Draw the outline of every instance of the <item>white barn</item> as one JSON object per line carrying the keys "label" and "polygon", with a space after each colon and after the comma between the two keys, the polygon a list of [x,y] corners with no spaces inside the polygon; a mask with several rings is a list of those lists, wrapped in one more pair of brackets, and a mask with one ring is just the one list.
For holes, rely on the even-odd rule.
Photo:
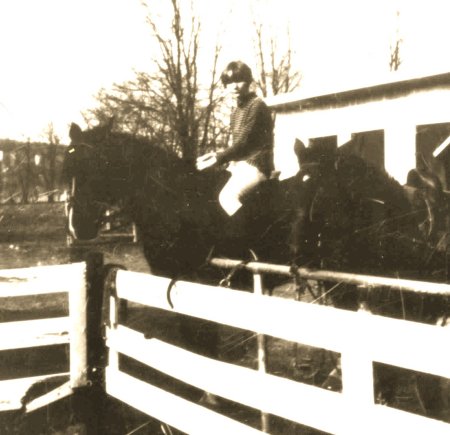
{"label": "white barn", "polygon": [[[401,183],[405,183],[408,171],[413,168],[424,164],[430,166],[441,179],[445,188],[450,189],[450,168],[445,169],[450,163],[447,157],[448,150],[445,146],[450,134],[450,72],[422,77],[407,78],[351,89],[343,89],[310,94],[306,90],[267,98],[266,103],[276,112],[275,131],[275,164],[277,169],[281,171],[281,178],[289,177],[297,172],[298,166],[293,147],[296,138],[301,140],[308,146],[324,141],[334,146],[339,146],[356,137],[355,152],[371,162],[385,167],[388,172]],[[432,153],[440,155],[435,158]]]}

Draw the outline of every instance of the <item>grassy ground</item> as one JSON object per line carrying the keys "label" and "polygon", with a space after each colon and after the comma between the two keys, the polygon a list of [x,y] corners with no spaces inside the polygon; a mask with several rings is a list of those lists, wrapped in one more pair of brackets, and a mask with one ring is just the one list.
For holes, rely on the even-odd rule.
{"label": "grassy ground", "polygon": [[[106,262],[124,265],[127,269],[142,272],[150,272],[142,253],[141,247],[128,241],[101,240],[101,243],[66,246],[64,204],[36,204],[36,205],[0,206],[0,269],[67,263],[81,258],[89,252],[103,252]],[[24,420],[18,413],[0,415],[0,434],[33,434],[78,433],[76,422],[71,415],[70,400],[64,400]],[[5,379],[68,370],[68,348],[61,347],[45,348],[44,355],[39,351],[24,351],[4,352],[0,354],[0,378]],[[0,322],[41,317],[65,316],[68,312],[67,299],[62,295],[3,299],[0,308]],[[143,425],[138,434],[155,434],[160,433],[159,425],[148,417],[136,412],[114,400],[108,399],[100,412],[106,422],[106,433],[112,435],[123,435]],[[222,359],[249,367],[256,368],[256,339],[254,335],[231,328],[223,328],[220,332],[220,351]],[[157,310],[151,310],[132,305],[129,312],[128,324],[138,330],[164,338],[168,336],[167,331],[176,331],[176,320]],[[271,369],[275,374],[286,373],[292,377],[295,371],[293,360],[296,356],[297,349],[272,338],[268,345],[272,350]],[[258,412],[236,407],[229,402],[223,402],[221,411],[252,425],[258,426],[260,417]],[[139,377],[146,376],[147,370],[132,361],[124,360],[123,364],[130,372]],[[277,421],[274,433],[295,433],[296,429],[289,422]],[[56,385],[50,384],[42,387],[48,390]],[[175,343],[180,338],[172,335]]]}
{"label": "grassy ground", "polygon": [[[66,241],[66,219],[64,213],[64,203],[50,204],[8,205],[0,205],[0,269],[6,269],[68,263],[79,260],[91,251],[103,252],[106,263],[114,263],[121,264],[131,270],[149,272],[149,268],[143,256],[139,245],[128,242],[106,242],[68,247]],[[82,434],[81,428],[76,423],[70,399],[63,399],[54,405],[35,412],[25,418],[21,412],[4,413],[0,414],[0,435],[18,434],[22,435],[45,434]],[[7,379],[68,371],[68,346],[51,346],[43,349],[28,349],[0,352],[0,379]],[[63,316],[68,314],[67,296],[60,294],[48,296],[6,298],[0,299],[0,322]],[[104,424],[99,434],[121,435],[127,433],[129,427],[136,427],[145,417],[113,400],[102,401],[102,411]],[[37,386],[41,393],[48,391],[65,381],[61,380]]]}
{"label": "grassy ground", "polygon": [[43,203],[35,203],[37,204],[15,205],[0,205],[0,243],[8,243],[27,242],[41,240],[64,240],[65,236],[64,203],[58,203],[51,204]]}

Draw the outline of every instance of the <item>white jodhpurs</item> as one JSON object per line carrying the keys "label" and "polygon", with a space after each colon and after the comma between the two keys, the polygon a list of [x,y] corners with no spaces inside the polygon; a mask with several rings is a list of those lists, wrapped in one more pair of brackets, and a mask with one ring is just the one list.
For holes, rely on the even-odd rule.
{"label": "white jodhpurs", "polygon": [[237,162],[231,162],[227,169],[232,175],[219,194],[219,201],[222,207],[229,216],[233,216],[242,205],[240,200],[242,196],[262,181],[268,178],[256,168],[244,161]]}

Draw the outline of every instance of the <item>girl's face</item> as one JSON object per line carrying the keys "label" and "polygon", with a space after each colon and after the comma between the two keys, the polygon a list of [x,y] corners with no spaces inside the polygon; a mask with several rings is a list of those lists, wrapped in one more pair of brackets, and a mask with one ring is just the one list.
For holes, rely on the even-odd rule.
{"label": "girl's face", "polygon": [[237,97],[243,97],[247,95],[249,93],[250,83],[243,81],[239,82],[235,82],[230,84],[232,88],[233,94]]}

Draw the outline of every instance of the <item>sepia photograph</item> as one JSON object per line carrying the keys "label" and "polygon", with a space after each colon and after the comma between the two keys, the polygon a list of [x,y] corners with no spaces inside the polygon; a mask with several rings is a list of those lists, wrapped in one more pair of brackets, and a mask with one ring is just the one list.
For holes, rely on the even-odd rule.
{"label": "sepia photograph", "polygon": [[449,1],[438,0],[0,0],[0,435],[327,435],[442,435],[450,433],[450,66]]}

